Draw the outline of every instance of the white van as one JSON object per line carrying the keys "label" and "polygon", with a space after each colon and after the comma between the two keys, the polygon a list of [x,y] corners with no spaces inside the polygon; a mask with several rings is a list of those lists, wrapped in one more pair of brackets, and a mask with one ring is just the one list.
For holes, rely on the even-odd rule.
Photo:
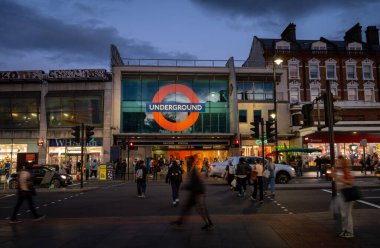
{"label": "white van", "polygon": [[[211,164],[212,170],[210,174],[210,176],[217,177],[223,177],[227,164],[228,166],[228,161],[231,160],[232,164],[235,168],[238,163],[240,158],[244,157],[248,163],[252,166],[255,162],[257,159],[261,159],[263,157],[251,156],[233,156],[228,158],[226,158],[228,159],[222,162],[215,162]],[[286,184],[287,183],[293,178],[296,176],[295,170],[292,166],[284,164],[275,164],[275,171],[276,183]],[[266,163],[268,162],[266,159]]]}

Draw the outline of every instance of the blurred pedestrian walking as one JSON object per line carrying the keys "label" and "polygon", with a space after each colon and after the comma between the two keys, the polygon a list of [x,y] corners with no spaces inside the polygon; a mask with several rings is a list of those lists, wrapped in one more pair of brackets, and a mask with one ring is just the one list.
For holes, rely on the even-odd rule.
{"label": "blurred pedestrian walking", "polygon": [[189,182],[185,185],[184,189],[189,191],[188,198],[184,206],[181,211],[179,218],[175,221],[171,223],[172,225],[181,226],[183,223],[187,215],[194,206],[206,224],[202,228],[202,230],[210,230],[214,229],[214,226],[209,215],[208,210],[206,206],[206,192],[205,187],[202,181],[196,168],[194,166],[189,173]]}
{"label": "blurred pedestrian walking", "polygon": [[28,202],[29,208],[34,218],[34,221],[38,221],[44,219],[46,215],[42,215],[38,214],[35,208],[34,203],[33,196],[37,195],[33,184],[33,179],[29,171],[24,167],[23,168],[18,174],[18,187],[17,202],[13,210],[12,217],[11,215],[10,222],[12,224],[22,222],[21,220],[17,219],[17,215],[20,208],[25,199]]}

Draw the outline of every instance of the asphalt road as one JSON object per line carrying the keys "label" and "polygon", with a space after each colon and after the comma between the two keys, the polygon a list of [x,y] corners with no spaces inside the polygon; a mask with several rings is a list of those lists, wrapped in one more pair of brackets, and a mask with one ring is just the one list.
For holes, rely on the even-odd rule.
{"label": "asphalt road", "polygon": [[[38,192],[35,202],[40,212],[54,218],[74,218],[98,216],[108,217],[147,216],[172,216],[179,214],[179,207],[172,207],[171,202],[171,193],[170,186],[162,182],[149,182],[147,189],[147,198],[143,199],[137,198],[136,189],[136,185],[132,182],[118,182],[120,183],[105,184],[99,185],[98,189],[82,192],[66,190],[68,192]],[[238,197],[236,192],[232,191],[225,185],[216,185],[212,184],[207,186],[207,204],[211,214],[222,215],[248,215],[256,213],[261,214],[292,214],[318,212],[328,211],[331,198],[330,188],[286,190],[287,189],[277,190],[275,198],[268,196],[264,196],[264,204],[260,204],[249,199],[251,188],[249,185],[246,197]],[[355,204],[354,208],[363,209],[373,209],[380,208],[380,188],[369,188],[367,189],[362,189],[363,199]],[[0,193],[0,218],[5,219],[9,217],[16,200],[16,195],[11,193]],[[20,218],[29,218],[26,205],[25,203],[20,212],[21,214]],[[180,191],[182,203],[186,198],[186,191]]]}

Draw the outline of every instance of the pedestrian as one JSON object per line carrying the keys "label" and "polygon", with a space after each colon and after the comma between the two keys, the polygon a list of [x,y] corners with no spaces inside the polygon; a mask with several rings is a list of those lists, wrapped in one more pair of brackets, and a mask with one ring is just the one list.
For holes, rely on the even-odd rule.
{"label": "pedestrian", "polygon": [[205,177],[208,178],[210,169],[210,165],[208,160],[209,159],[205,158],[204,157],[203,166],[205,173]]}
{"label": "pedestrian", "polygon": [[189,181],[184,188],[184,189],[189,191],[188,198],[184,206],[181,211],[179,218],[175,221],[170,224],[172,225],[181,226],[183,223],[188,213],[194,206],[197,208],[198,212],[206,224],[202,228],[202,230],[210,230],[214,229],[214,226],[209,215],[208,210],[206,204],[206,192],[205,187],[202,181],[196,168],[194,167],[190,169],[189,177]]}
{"label": "pedestrian", "polygon": [[99,164],[95,158],[91,164],[91,170],[90,179],[94,174],[95,180],[97,177],[97,175]]}
{"label": "pedestrian", "polygon": [[337,196],[337,201],[339,205],[341,220],[341,232],[338,237],[349,238],[354,238],[353,223],[352,212],[354,201],[345,201],[341,190],[345,188],[352,187],[353,183],[353,177],[351,173],[351,169],[347,160],[341,155],[339,155],[337,161],[336,167],[334,173],[334,178],[338,192]]}
{"label": "pedestrian", "polygon": [[316,166],[317,178],[320,178],[318,177],[322,178],[322,173],[323,175],[322,168],[322,160],[318,155],[314,161]]}
{"label": "pedestrian", "polygon": [[169,169],[165,179],[165,182],[170,184],[171,185],[172,193],[173,207],[177,206],[178,205],[180,200],[179,197],[179,192],[180,186],[182,182],[182,176],[183,172],[182,168],[178,165],[178,162],[174,160],[172,163],[172,164]]}
{"label": "pedestrian", "polygon": [[302,169],[303,163],[302,158],[303,157],[299,156],[297,158],[296,169],[297,167],[297,176],[303,176],[303,167]]}
{"label": "pedestrian", "polygon": [[269,176],[267,180],[267,187],[265,188],[268,188],[268,184],[269,185],[271,189],[271,196],[275,197],[275,165],[272,159],[272,158],[269,157],[267,158],[268,164],[267,166],[270,173],[269,172]]}
{"label": "pedestrian", "polygon": [[260,203],[263,203],[263,165],[260,159],[257,159],[257,160],[252,169],[252,174],[253,187],[253,191],[251,196],[250,199],[255,201],[257,198],[257,193],[259,190],[259,197]]}
{"label": "pedestrian", "polygon": [[122,172],[121,171],[122,175],[122,179],[124,180],[126,179],[127,165],[126,161],[124,158],[121,164],[121,168]]}
{"label": "pedestrian", "polygon": [[[248,175],[247,169],[247,165],[249,166],[244,157],[240,157],[239,160],[235,173],[237,182],[237,188],[239,192],[238,195],[239,197],[244,196],[245,196],[247,180],[247,173]],[[249,171],[251,170],[250,168]]]}
{"label": "pedestrian", "polygon": [[232,163],[232,160],[228,160],[228,163],[225,170],[226,170],[227,178],[228,185],[229,185],[231,190],[235,190],[235,187],[231,186],[233,185],[231,184],[235,177],[235,172],[236,168],[235,167]]}
{"label": "pedestrian", "polygon": [[17,215],[20,208],[25,199],[28,203],[30,212],[32,213],[35,222],[44,219],[46,215],[42,215],[38,214],[35,208],[34,203],[33,196],[37,195],[33,184],[33,179],[29,171],[24,167],[23,168],[18,174],[18,185],[17,202],[13,210],[13,211],[12,215],[10,219],[10,223],[13,224],[21,222],[21,220],[17,219]]}
{"label": "pedestrian", "polygon": [[136,162],[136,171],[135,175],[137,186],[137,192],[138,198],[145,198],[146,196],[146,188],[147,170],[145,164],[143,160]]}

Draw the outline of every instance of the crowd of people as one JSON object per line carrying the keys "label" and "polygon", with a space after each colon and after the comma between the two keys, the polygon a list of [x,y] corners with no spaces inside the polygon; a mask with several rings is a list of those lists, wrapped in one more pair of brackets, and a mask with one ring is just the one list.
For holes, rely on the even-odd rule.
{"label": "crowd of people", "polygon": [[[266,158],[265,163],[261,158],[257,159],[253,165],[248,164],[247,160],[243,157],[240,157],[237,165],[233,165],[232,161],[230,159],[225,169],[225,178],[231,190],[238,191],[238,196],[243,197],[247,195],[248,189],[247,185],[252,186],[252,192],[250,196],[250,200],[257,201],[257,194],[259,194],[259,199],[260,203],[263,203],[263,199],[264,193],[275,197],[275,165],[270,157]],[[270,192],[266,193],[270,187]]]}

